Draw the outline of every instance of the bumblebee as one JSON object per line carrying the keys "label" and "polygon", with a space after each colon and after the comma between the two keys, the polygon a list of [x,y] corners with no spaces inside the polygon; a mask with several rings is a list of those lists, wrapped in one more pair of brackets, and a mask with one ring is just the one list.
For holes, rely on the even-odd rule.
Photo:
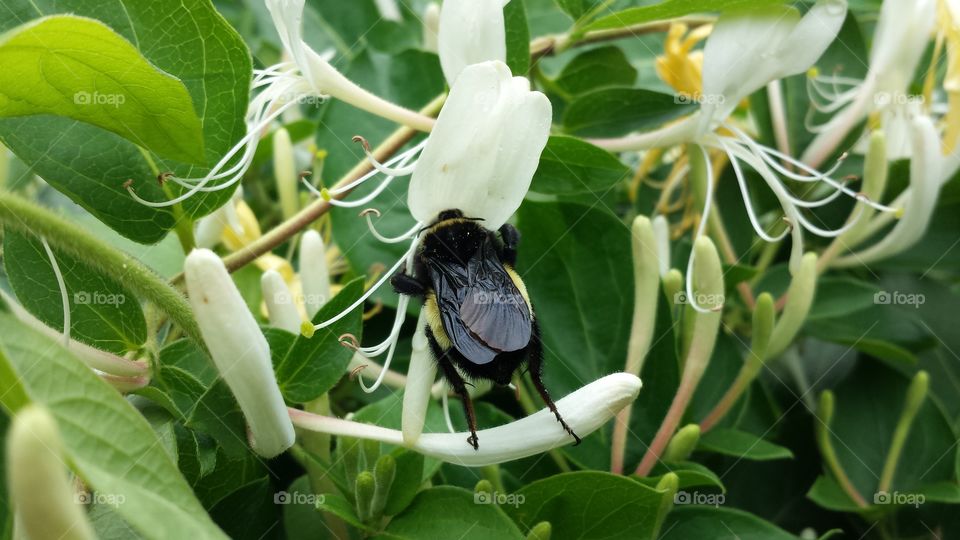
{"label": "bumblebee", "polygon": [[399,293],[420,299],[426,312],[426,336],[440,372],[462,401],[471,434],[467,442],[478,450],[477,427],[472,402],[467,392],[468,380],[486,379],[500,385],[508,385],[516,369],[526,364],[535,388],[565,431],[579,444],[580,439],[562,418],[542,381],[543,354],[540,332],[524,283],[514,269],[520,235],[515,226],[504,224],[497,233],[481,226],[478,218],[465,217],[461,210],[452,209],[441,212],[436,220],[422,229],[423,238],[414,257],[412,275],[403,269],[391,278],[392,287]]}

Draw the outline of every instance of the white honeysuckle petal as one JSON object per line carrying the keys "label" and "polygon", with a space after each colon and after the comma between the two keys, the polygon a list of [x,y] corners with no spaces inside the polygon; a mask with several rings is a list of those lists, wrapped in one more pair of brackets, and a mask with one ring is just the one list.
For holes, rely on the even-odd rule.
{"label": "white honeysuckle petal", "polygon": [[880,14],[874,34],[869,58],[870,70],[868,77],[877,78],[878,91],[905,94],[928,44],[935,23],[936,5],[935,0],[885,0],[881,7]]}
{"label": "white honeysuckle petal", "polygon": [[[285,49],[290,55],[301,70],[306,69],[304,53],[305,48],[302,37],[302,19],[305,0],[266,0],[266,5]],[[304,73],[309,80],[310,74]]]}
{"label": "white honeysuckle petal", "polygon": [[663,215],[657,215],[652,221],[652,225],[656,240],[657,252],[659,274],[663,279],[669,271],[671,266],[670,247],[670,238],[669,223]]}
{"label": "white honeysuckle petal", "polygon": [[408,195],[408,203],[412,214],[418,221],[431,222],[440,211],[456,208],[464,211],[467,216],[483,219],[485,228],[496,230],[513,214],[523,200],[549,135],[551,106],[544,94],[529,91],[529,82],[523,78],[514,78],[506,65],[500,62],[484,62],[465,69],[452,89],[414,171]]}
{"label": "white honeysuckle petal", "polygon": [[385,20],[393,22],[402,22],[403,20],[402,15],[396,0],[374,0],[377,9],[381,17]]}
{"label": "white honeysuckle petal", "polygon": [[491,60],[506,62],[506,41],[503,8],[504,3],[500,0],[444,0],[440,10],[439,28],[437,40],[441,65],[446,80],[452,86],[466,66]]}
{"label": "white honeysuckle petal", "polygon": [[[474,450],[467,442],[468,433],[436,433],[422,434],[410,448],[425,455],[463,466],[476,467],[506,462],[531,456],[574,442],[571,436],[565,432],[549,409],[545,408],[529,416],[494,428],[478,430],[479,450]],[[637,398],[642,385],[638,377],[625,373],[614,373],[584,386],[556,402],[557,409],[570,427],[582,438],[589,436]],[[404,444],[403,432],[397,430],[317,415],[291,409],[289,414],[298,428],[343,436],[368,439],[396,445]]]}
{"label": "white honeysuckle petal", "polygon": [[224,230],[229,226],[238,236],[243,234],[243,229],[236,211],[236,204],[243,199],[243,187],[238,187],[231,198],[219,208],[198,220],[195,226],[195,243],[198,248],[212,248],[220,243]]}
{"label": "white honeysuckle petal", "polygon": [[806,71],[823,53],[835,38],[846,17],[846,2],[842,0],[820,0],[802,17],[795,9],[783,6],[753,9],[725,14],[719,19],[705,45],[702,78],[703,109],[706,113],[703,121],[722,120],[735,108],[741,99],[777,79]]}
{"label": "white honeysuckle petal", "polygon": [[885,237],[877,243],[858,253],[836,260],[835,266],[861,265],[892,256],[909,248],[922,238],[928,227],[935,209],[941,186],[941,168],[943,161],[941,154],[941,143],[935,126],[929,116],[918,116],[913,120],[912,127],[913,157],[910,164],[910,179],[909,196],[906,201],[902,217]]}
{"label": "white honeysuckle petal", "polygon": [[402,438],[405,444],[412,445],[418,440],[422,433],[426,416],[426,412],[431,396],[431,388],[437,375],[437,365],[429,349],[429,345],[425,332],[427,322],[425,311],[422,308],[412,340],[412,348],[403,397],[402,420],[401,424]]}
{"label": "white honeysuckle petal", "polygon": [[311,320],[325,303],[330,300],[331,293],[330,278],[327,263],[325,246],[321,236],[316,230],[308,230],[302,235],[299,253],[299,273],[301,280],[305,307]]}
{"label": "white honeysuckle petal", "polygon": [[188,294],[201,333],[216,367],[235,397],[249,425],[252,447],[261,456],[272,457],[282,453],[294,443],[295,435],[273,371],[269,346],[257,323],[232,280],[221,259],[209,249],[195,249],[186,257],[184,271]]}
{"label": "white honeysuckle petal", "polygon": [[438,53],[439,49],[438,39],[440,15],[440,8],[439,4],[435,2],[431,2],[426,7],[424,13],[422,22],[423,28],[423,41],[422,46],[423,50],[434,53]]}
{"label": "white honeysuckle petal", "polygon": [[267,310],[270,326],[296,334],[300,333],[302,321],[292,294],[286,283],[278,272],[274,270],[266,270],[261,277],[261,291]]}

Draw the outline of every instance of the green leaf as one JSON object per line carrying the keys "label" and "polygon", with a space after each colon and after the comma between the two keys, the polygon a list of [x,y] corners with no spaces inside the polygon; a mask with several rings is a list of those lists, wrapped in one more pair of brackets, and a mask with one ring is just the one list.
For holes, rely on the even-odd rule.
{"label": "green leaf", "polygon": [[703,435],[700,439],[697,450],[717,453],[734,457],[759,461],[783,459],[789,459],[793,457],[793,453],[787,448],[772,443],[747,432],[725,428],[716,428]]}
{"label": "green leaf", "polygon": [[817,287],[812,306],[808,315],[808,320],[823,318],[840,318],[857,311],[875,305],[875,295],[881,291],[874,285],[850,278],[824,277],[817,280]]}
{"label": "green leaf", "polygon": [[829,510],[833,510],[841,512],[859,513],[865,510],[855,503],[832,477],[821,475],[816,480],[807,493],[807,497],[818,505]]}
{"label": "green leaf", "polygon": [[697,13],[713,12],[734,9],[747,9],[786,3],[782,0],[667,0],[653,5],[631,8],[608,15],[593,22],[586,27],[586,31],[620,28],[655,21],[667,20]]}
{"label": "green leaf", "polygon": [[[138,300],[120,284],[62,252],[53,251],[64,281],[70,313],[71,337],[104,350],[119,354],[138,349],[146,340],[146,323]],[[4,266],[13,289],[21,303],[29,312],[52,328],[62,332],[64,326],[62,294],[53,267],[41,241],[37,238],[25,236],[8,229],[4,236]]]}
{"label": "green leaf", "polygon": [[497,504],[479,504],[474,493],[461,488],[442,486],[429,489],[420,493],[406,511],[392,519],[385,530],[384,538],[393,538],[415,540],[454,537],[466,540],[484,540],[492,538],[505,539],[524,539],[523,534]]}
{"label": "green leaf", "polygon": [[388,515],[397,515],[409,506],[420,489],[422,484],[424,465],[424,456],[416,452],[398,448],[391,452],[396,461],[396,474],[389,494],[389,498],[384,513]]}
{"label": "green leaf", "polygon": [[660,540],[681,540],[699,538],[709,538],[715,540],[796,540],[797,538],[773,524],[751,514],[735,509],[700,506],[677,506],[667,517]]}
{"label": "green leaf", "polygon": [[712,471],[699,463],[691,462],[670,462],[666,464],[659,462],[654,467],[649,476],[645,477],[634,477],[634,479],[654,488],[666,473],[675,473],[678,478],[678,485],[680,489],[703,486],[716,488],[723,492],[727,491],[720,478]]}
{"label": "green leaf", "polygon": [[52,114],[86,122],[117,134],[139,146],[165,157],[191,163],[201,163],[204,158],[201,124],[186,88],[180,81],[150,64],[133,45],[101,22],[87,18],[67,15],[40,18],[9,31],[0,38],[0,61],[4,66],[0,76],[0,117]]}
{"label": "green leaf", "polygon": [[[270,329],[265,330],[270,345],[274,368],[281,391],[289,402],[304,403],[315,399],[332,388],[343,376],[354,352],[340,344],[339,337],[349,333],[360,339],[362,328],[362,309],[358,308],[337,322],[317,332],[310,338],[301,335],[293,336],[285,331]],[[360,297],[364,289],[364,278],[357,278],[344,286],[340,293],[324,305],[313,319],[315,324],[331,318],[342,311]]]}
{"label": "green leaf", "polygon": [[597,90],[578,96],[567,108],[564,114],[563,125],[566,132],[580,136],[597,137],[616,137],[638,130],[655,127],[695,110],[693,105],[679,102],[673,95],[637,88],[610,88]]}
{"label": "green leaf", "polygon": [[555,0],[556,4],[575,21],[579,20],[582,16],[591,10],[595,5],[599,3],[599,0]]}
{"label": "green leaf", "polygon": [[527,23],[526,12],[522,1],[509,2],[503,9],[506,37],[506,62],[515,76],[525,76],[530,68],[530,34]]}
{"label": "green leaf", "polygon": [[[109,4],[94,0],[11,0],[3,4],[7,15],[0,20],[0,33],[42,16],[68,13],[98,20],[132,44],[151,65],[182,82],[189,93],[193,108],[199,114],[203,133],[203,163],[211,167],[246,133],[245,118],[252,70],[249,52],[240,37],[223,19],[209,0],[187,0],[173,4],[122,0]],[[155,180],[158,173],[171,171],[182,177],[201,177],[208,169],[147,153],[133,143],[107,130],[69,118],[47,115],[0,119],[0,140],[50,184],[123,236],[142,243],[156,243],[176,224],[170,208],[150,208],[134,201],[122,186],[129,179],[140,196],[149,200],[166,200],[168,196]],[[192,216],[200,216],[223,204],[232,194],[232,188],[217,192],[204,193],[183,203],[183,210]],[[179,190],[170,185],[171,194]]]}
{"label": "green leaf", "polygon": [[620,48],[612,45],[596,48],[579,54],[565,66],[555,81],[556,86],[571,97],[606,87],[632,87],[637,77],[637,71]]}
{"label": "green leaf", "polygon": [[[147,422],[124,398],[60,345],[19,322],[7,313],[0,313],[0,363],[16,373],[19,385],[31,401],[41,403],[49,409],[57,421],[64,443],[67,460],[80,477],[98,492],[124,498],[117,508],[124,519],[140,533],[149,538],[227,538],[208,517]],[[23,405],[0,395],[0,403],[14,411]]]}
{"label": "green leaf", "polygon": [[525,530],[542,521],[549,521],[555,532],[562,531],[562,538],[569,539],[588,538],[621,539],[634,539],[651,538],[655,532],[658,513],[664,493],[629,478],[598,471],[582,471],[557,475],[536,481],[520,489],[516,494],[522,504],[502,506]]}
{"label": "green leaf", "polygon": [[326,512],[328,512],[342,519],[353,527],[371,533],[377,530],[364,523],[357,517],[354,504],[341,495],[337,494],[326,493],[321,496],[316,505],[317,509]]}
{"label": "green leaf", "polygon": [[605,192],[626,179],[632,174],[631,170],[620,162],[615,156],[606,151],[574,137],[558,136],[551,136],[541,156],[539,165],[532,182],[531,190],[544,194],[567,195],[591,192]]}

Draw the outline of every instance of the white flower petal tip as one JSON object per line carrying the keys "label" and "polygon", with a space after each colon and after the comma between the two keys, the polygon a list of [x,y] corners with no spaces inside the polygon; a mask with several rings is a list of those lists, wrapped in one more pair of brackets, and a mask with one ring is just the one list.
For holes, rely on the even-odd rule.
{"label": "white flower petal tip", "polygon": [[442,211],[455,208],[464,211],[467,216],[482,219],[484,227],[494,230],[500,227],[518,208],[527,192],[549,136],[552,114],[551,104],[544,94],[530,90],[528,79],[512,76],[508,67],[498,60],[467,66],[453,86],[413,173],[408,198],[411,213],[419,221],[429,223]]}
{"label": "white flower petal tip", "polygon": [[427,322],[426,310],[422,308],[417,324],[417,329],[412,339],[412,350],[407,375],[407,380],[404,390],[401,426],[404,444],[411,447],[418,441],[422,433],[428,407],[431,397],[431,392],[437,373],[437,364],[434,360],[429,349],[429,343],[425,333]]}
{"label": "white flower petal tip", "polygon": [[442,70],[447,81],[452,86],[459,76],[467,66],[489,60],[506,61],[506,40],[503,7],[505,3],[500,0],[444,0],[440,11],[437,44]]}
{"label": "white flower petal tip", "polygon": [[[477,467],[520,459],[572,443],[573,439],[561,427],[551,411],[544,409],[529,416],[502,426],[478,431],[479,449],[475,450],[467,442],[468,433],[438,433],[422,434],[414,445],[409,445],[413,450],[444,461],[465,466]],[[588,384],[556,402],[558,410],[570,427],[582,438],[597,430],[637,398],[642,386],[640,378],[627,373],[615,373]],[[298,428],[343,436],[370,439],[396,445],[404,445],[403,433],[398,430],[317,415],[290,408],[289,413]]]}
{"label": "white flower petal tip", "polygon": [[186,257],[184,271],[189,299],[202,335],[215,365],[234,395],[248,423],[253,449],[263,457],[274,457],[294,444],[295,434],[273,372],[269,345],[235,285],[220,258],[210,250],[196,249]]}
{"label": "white flower petal tip", "polygon": [[296,334],[300,332],[302,321],[292,293],[278,271],[268,270],[261,275],[261,290],[271,326]]}
{"label": "white flower petal tip", "polygon": [[329,272],[326,257],[326,249],[321,235],[316,230],[309,230],[302,235],[299,253],[299,273],[301,278],[304,297],[304,301],[308,316],[312,319],[331,296],[331,288]]}

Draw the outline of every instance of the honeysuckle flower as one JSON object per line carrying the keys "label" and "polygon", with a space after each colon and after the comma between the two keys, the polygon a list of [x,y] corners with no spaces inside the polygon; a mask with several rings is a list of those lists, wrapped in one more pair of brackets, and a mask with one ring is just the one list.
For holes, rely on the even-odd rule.
{"label": "honeysuckle flower", "polygon": [[293,59],[256,71],[250,88],[258,92],[249,105],[246,117],[247,134],[214,165],[203,178],[180,178],[174,175],[164,175],[165,179],[184,187],[184,193],[165,201],[149,201],[137,196],[133,186],[127,186],[128,193],[140,203],[153,207],[165,207],[175,205],[199,193],[232,188],[240,181],[252,162],[259,140],[273,121],[289,110],[305,102],[334,98],[371,113],[422,131],[429,131],[433,126],[433,119],[380,98],[354,83],[330,64],[334,52],[318,53],[305,43],[302,34],[302,18],[305,0],[265,0],[287,55]]}
{"label": "honeysuckle flower", "polygon": [[375,5],[381,17],[385,20],[393,22],[402,22],[403,18],[396,0],[375,0]]}
{"label": "honeysuckle flower", "polygon": [[274,457],[293,445],[295,435],[273,371],[269,345],[219,257],[211,251],[197,248],[186,257],[184,272],[189,299],[205,343],[220,374],[234,395],[248,423],[252,449],[264,457]]}
{"label": "honeysuckle flower", "polygon": [[299,274],[301,282],[305,307],[308,319],[312,320],[320,309],[331,297],[331,286],[327,260],[327,252],[321,235],[316,230],[309,230],[302,234],[299,253]]}
{"label": "honeysuckle flower", "polygon": [[[477,467],[510,461],[541,453],[571,443],[571,438],[558,424],[552,412],[545,408],[533,414],[498,427],[478,431],[478,437],[485,442],[477,451],[465,442],[469,433],[424,433],[412,444],[406,445],[401,431],[378,426],[312,414],[292,408],[289,413],[297,428],[346,437],[362,438],[397,445],[403,445],[425,455],[462,466]],[[636,398],[642,386],[639,377],[624,373],[614,373],[584,386],[556,402],[557,407],[571,428],[584,437],[601,427],[623,408],[630,405]]]}
{"label": "honeysuckle flower", "polygon": [[273,153],[274,175],[281,209],[284,219],[290,219],[299,209],[298,176],[295,165],[294,150],[290,135],[285,128],[281,127],[274,132],[273,139]]}
{"label": "honeysuckle flower", "polygon": [[[317,330],[334,323],[361,305],[405,264],[407,268],[413,268],[413,257],[419,242],[418,232],[442,211],[453,208],[461,209],[466,215],[480,219],[485,228],[497,230],[519,207],[528,189],[548,137],[552,114],[549,100],[541,92],[531,91],[527,78],[512,76],[508,67],[501,62],[491,61],[467,66],[456,80],[434,128],[426,140],[394,158],[398,166],[391,169],[391,163],[380,164],[371,158],[375,170],[386,177],[370,195],[356,201],[329,199],[331,204],[342,206],[358,206],[369,203],[397,176],[412,174],[408,195],[408,205],[414,222],[407,232],[396,237],[385,237],[374,229],[369,212],[365,214],[374,236],[386,243],[410,242],[410,246],[401,258],[353,304],[337,315],[316,325]],[[356,349],[367,358],[387,354],[380,374],[388,373],[410,297],[400,295],[394,324],[387,338],[379,344]],[[417,401],[430,398],[430,385],[425,385],[415,394]],[[374,176],[369,175],[342,189],[349,189]],[[378,387],[383,377],[379,375],[377,381],[365,390],[372,391]],[[418,152],[420,158],[409,165]]]}
{"label": "honeysuckle flower", "polygon": [[23,538],[40,539],[93,540],[96,536],[83,508],[79,503],[73,486],[68,476],[63,456],[63,446],[55,420],[46,409],[38,405],[27,405],[19,410],[13,417],[6,441],[6,469],[9,495],[15,514],[17,527],[23,534]]}
{"label": "honeysuckle flower", "polygon": [[451,86],[466,66],[486,61],[506,62],[506,39],[503,7],[511,0],[444,0],[440,12],[438,39],[438,46],[441,65],[445,78]]}
{"label": "honeysuckle flower", "polygon": [[[878,112],[892,144],[897,139],[892,136],[889,124],[902,124],[906,108],[917,108],[917,98],[908,96],[908,88],[928,43],[934,24],[935,0],[887,0],[882,5],[870,52],[868,72],[863,81],[833,74],[825,77],[813,76],[808,78],[814,109],[835,115],[821,126],[808,126],[820,134],[808,145],[801,160],[813,166],[819,165],[851,131],[872,112]],[[889,151],[890,160],[906,156],[897,151]],[[896,149],[898,145],[890,144],[887,148]],[[818,98],[827,102],[818,104]]]}
{"label": "honeysuckle flower", "polygon": [[421,436],[426,416],[430,392],[437,374],[437,363],[433,358],[425,332],[427,321],[425,310],[421,310],[417,324],[417,328],[412,339],[412,348],[403,399],[403,403],[401,427],[404,442],[409,445],[414,444]]}
{"label": "honeysuckle flower", "polygon": [[[843,233],[845,229],[831,230],[817,226],[803,214],[803,210],[826,205],[842,195],[856,198],[875,208],[888,211],[893,209],[872,201],[830,176],[840,164],[822,173],[782,152],[759,144],[729,118],[741,100],[775,80],[807,71],[834,40],[846,16],[846,3],[842,0],[820,0],[802,16],[793,8],[777,7],[725,13],[716,23],[705,44],[699,110],[690,116],[655,131],[613,139],[596,139],[593,143],[614,151],[642,150],[680,144],[692,145],[693,151],[688,153],[691,163],[702,162],[707,166],[704,206],[695,238],[702,234],[709,214],[713,177],[706,151],[711,148],[726,154],[735,173],[750,221],[758,236],[768,242],[775,242],[792,235],[791,270],[797,270],[803,253],[803,232],[807,231],[820,236],[833,237]],[[781,233],[771,234],[767,229],[777,226],[779,220],[764,226],[753,208],[742,164],[754,169],[773,193],[781,206],[787,226]],[[830,187],[833,192],[817,200],[807,200],[793,195],[781,179]],[[695,155],[697,146],[703,159]]]}
{"label": "honeysuckle flower", "polygon": [[940,0],[938,4],[938,18],[941,34],[946,43],[947,65],[943,84],[943,88],[947,95],[948,110],[945,116],[944,152],[949,153],[957,151],[960,140],[960,0]]}
{"label": "honeysuckle flower", "polygon": [[817,253],[807,253],[804,257],[798,271],[794,274],[787,292],[787,301],[781,315],[773,327],[769,342],[765,348],[765,354],[767,358],[776,356],[783,352],[794,340],[802,326],[812,305],[816,287],[817,269]]}
{"label": "honeysuckle flower", "polygon": [[681,95],[697,99],[701,97],[703,50],[692,50],[695,46],[709,35],[712,30],[712,25],[700,26],[689,32],[686,24],[674,22],[669,28],[664,46],[664,54],[657,57],[655,66],[657,73],[662,80],[673,88]]}
{"label": "honeysuckle flower", "polygon": [[227,228],[231,229],[236,237],[242,237],[244,233],[244,227],[238,214],[237,205],[243,202],[243,192],[242,187],[238,187],[229,201],[211,213],[198,220],[195,225],[195,242],[197,247],[211,249],[220,243],[224,236],[224,232]]}
{"label": "honeysuckle flower", "polygon": [[295,334],[299,333],[303,320],[299,311],[293,294],[281,275],[273,270],[268,270],[261,275],[261,290],[268,316],[269,323],[273,327],[288,331]]}
{"label": "honeysuckle flower", "polygon": [[[933,216],[941,188],[948,178],[944,173],[945,161],[941,154],[941,142],[933,122],[928,116],[923,115],[915,118],[911,124],[912,158],[910,164],[910,185],[893,204],[904,204],[902,216],[890,231],[877,243],[861,251],[838,258],[830,264],[835,267],[843,267],[865,264],[895,255],[911,247],[923,237]],[[864,229],[865,233],[860,239],[867,237],[870,232],[876,232],[874,225],[882,226],[887,221],[879,216]]]}

